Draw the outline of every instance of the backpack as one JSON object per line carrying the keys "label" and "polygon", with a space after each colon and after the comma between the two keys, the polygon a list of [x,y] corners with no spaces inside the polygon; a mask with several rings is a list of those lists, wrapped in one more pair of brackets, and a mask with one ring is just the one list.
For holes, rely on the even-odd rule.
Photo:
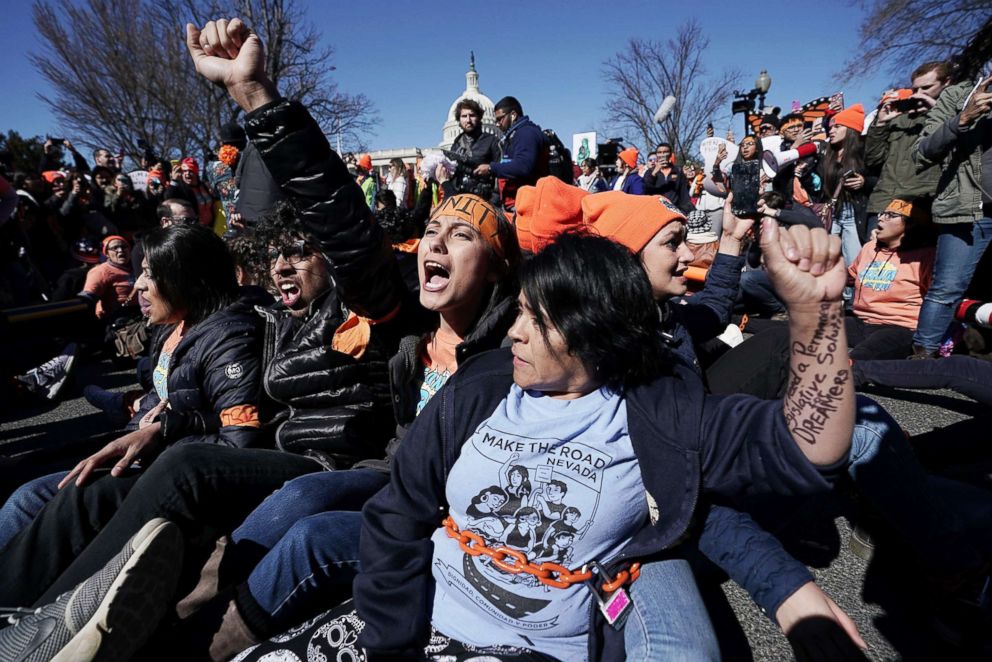
{"label": "backpack", "polygon": [[544,131],[548,139],[549,157],[548,164],[549,174],[570,185],[574,185],[574,172],[572,162],[571,152],[565,146],[553,130],[548,129]]}

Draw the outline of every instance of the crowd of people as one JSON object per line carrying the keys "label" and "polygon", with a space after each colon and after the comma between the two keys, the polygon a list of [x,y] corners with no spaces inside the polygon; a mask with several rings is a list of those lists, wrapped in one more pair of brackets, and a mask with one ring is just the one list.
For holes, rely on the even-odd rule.
{"label": "crowd of people", "polygon": [[[162,161],[146,153],[137,172],[123,173],[121,156],[96,149],[93,167],[65,140],[73,161],[0,176],[2,308],[69,299],[88,303],[88,323],[56,332],[62,348],[54,358],[12,377],[7,391],[18,397],[57,400],[77,362],[113,355],[135,367],[138,382],[127,394],[90,383],[82,391],[120,435],[72,468],[21,483],[0,510],[1,659],[29,660],[149,659],[716,660],[722,645],[699,586],[731,578],[783,630],[799,659],[864,659],[866,645],[853,622],[779,540],[788,523],[809,515],[808,504],[853,489],[871,520],[881,522],[926,579],[934,610],[967,605],[979,616],[954,623],[963,629],[987,621],[992,539],[992,496],[987,487],[930,475],[892,415],[858,390],[865,385],[952,389],[992,406],[992,363],[973,356],[992,313],[973,277],[992,235],[992,79],[957,81],[951,63],[927,62],[911,73],[907,89],[886,91],[869,114],[861,104],[830,110],[821,140],[799,114],[765,114],[756,133],[722,145],[711,164],[676,164],[671,144],[659,144],[644,162],[637,147],[618,146],[613,164],[587,157],[573,167],[557,137],[531,120],[513,95],[495,103],[496,136],[482,130],[483,108],[468,98],[453,106],[461,131],[450,148],[412,166],[396,158],[380,173],[368,154],[336,154],[305,106],[283,97],[264,71],[264,44],[237,18],[186,26],[192,67],[227,92],[244,113],[242,125],[224,125],[211,158]],[[870,549],[870,532],[859,526],[854,537]]]}

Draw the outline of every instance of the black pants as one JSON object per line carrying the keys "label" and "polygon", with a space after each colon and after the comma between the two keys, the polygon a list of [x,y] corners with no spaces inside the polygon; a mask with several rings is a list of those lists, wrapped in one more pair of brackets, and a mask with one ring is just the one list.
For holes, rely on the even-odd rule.
{"label": "black pants", "polygon": [[871,360],[900,359],[905,358],[911,354],[913,341],[913,330],[908,328],[894,325],[869,324],[856,317],[846,317],[845,322],[845,328],[851,349],[850,356],[854,361]]}
{"label": "black pants", "polygon": [[5,578],[0,584],[0,606],[44,605],[101,569],[148,520],[161,516],[175,522],[182,530],[190,558],[185,566],[198,569],[218,538],[237,526],[261,501],[288,480],[322,469],[318,463],[302,456],[271,450],[250,450],[198,443],[169,448],[146,469],[116,478],[106,474],[84,487],[67,486],[39,513],[35,520],[0,552],[0,565]]}
{"label": "black pants", "polygon": [[[783,397],[791,359],[788,322],[775,322],[767,321],[763,330],[723,355],[706,370],[706,378],[710,391],[715,394],[744,393],[767,399]],[[855,317],[846,317],[845,324],[851,358],[856,361],[904,358],[911,352],[913,331],[904,327],[869,324]]]}

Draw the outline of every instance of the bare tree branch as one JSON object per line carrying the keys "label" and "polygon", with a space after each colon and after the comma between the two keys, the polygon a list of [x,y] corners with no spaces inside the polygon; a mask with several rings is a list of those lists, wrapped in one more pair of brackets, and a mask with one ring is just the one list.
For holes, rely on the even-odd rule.
{"label": "bare tree branch", "polygon": [[[956,58],[974,41],[979,33],[992,31],[992,0],[863,0],[857,3],[867,12],[867,17],[859,30],[860,41],[858,54],[850,59],[835,77],[838,82],[847,82],[868,72],[883,71],[906,81],[911,71],[924,62]],[[985,62],[963,61],[963,76],[970,77],[977,73],[976,68]],[[978,59],[989,59],[989,45],[985,44],[982,55]]]}
{"label": "bare tree branch", "polygon": [[[41,97],[75,141],[94,147],[121,148],[132,156],[142,153],[137,140],[144,139],[161,156],[199,155],[204,158],[215,144],[221,125],[238,117],[240,110],[224,91],[197,76],[186,51],[184,26],[177,16],[201,25],[210,19],[231,14],[231,4],[217,0],[90,0],[74,3],[36,0],[32,11],[42,45],[29,57],[38,71],[51,85],[54,94]],[[320,45],[320,36],[293,0],[237,0],[235,9],[261,37],[267,48],[267,70],[284,96],[304,102],[327,133],[340,132],[343,144],[358,148],[379,121],[373,103],[364,95],[343,93],[332,78],[334,49]]]}
{"label": "bare tree branch", "polygon": [[[610,127],[616,130],[634,133],[637,142],[649,150],[662,141],[670,143],[678,160],[682,163],[691,156],[709,121],[726,118],[732,92],[740,77],[739,70],[729,69],[716,76],[709,76],[703,60],[709,42],[698,22],[692,19],[680,26],[675,36],[664,43],[650,40],[631,39],[624,51],[620,51],[603,64],[602,75],[609,88],[609,97],[604,107]],[[654,120],[655,111],[665,97],[670,95],[677,99],[675,107],[660,127]]]}

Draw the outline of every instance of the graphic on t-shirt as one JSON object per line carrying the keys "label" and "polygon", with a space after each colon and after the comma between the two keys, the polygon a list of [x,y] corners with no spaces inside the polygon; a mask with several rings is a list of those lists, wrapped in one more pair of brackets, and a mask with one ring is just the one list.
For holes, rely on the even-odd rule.
{"label": "graphic on t-shirt", "polygon": [[[472,457],[479,486],[463,509],[467,518],[462,527],[480,535],[490,549],[505,548],[523,553],[530,562],[538,564],[548,562],[571,568],[575,564],[588,559],[575,559],[575,548],[592,525],[604,489],[603,472],[614,459],[602,449],[580,442],[529,438],[498,431],[484,423],[462,450],[462,458]],[[508,572],[487,555],[472,556],[464,553],[460,569],[438,561],[441,577],[477,602],[480,595],[488,603],[487,610],[514,625],[534,630],[552,628],[558,620],[556,616],[545,621],[521,620],[537,614],[550,603],[550,591],[558,590],[542,584],[533,574]]]}
{"label": "graphic on t-shirt", "polygon": [[895,279],[897,272],[897,266],[892,264],[887,261],[872,261],[859,273],[859,280],[862,287],[877,291],[888,291]]}
{"label": "graphic on t-shirt", "polygon": [[420,390],[420,398],[416,410],[416,414],[419,415],[428,402],[440,389],[444,385],[452,374],[447,370],[436,370],[429,367],[425,367],[423,380]]}

